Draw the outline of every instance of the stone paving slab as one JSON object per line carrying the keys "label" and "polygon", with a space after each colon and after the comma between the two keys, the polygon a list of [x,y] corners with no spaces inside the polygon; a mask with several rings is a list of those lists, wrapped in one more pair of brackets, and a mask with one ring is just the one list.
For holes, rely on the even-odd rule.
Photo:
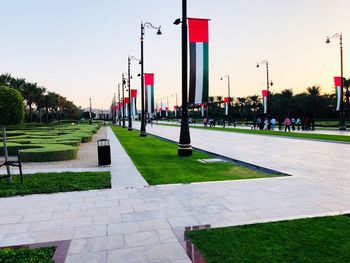
{"label": "stone paving slab", "polygon": [[[285,172],[294,175],[289,177],[283,177],[247,180],[154,186],[130,188],[115,188],[111,189],[5,198],[0,198],[0,246],[4,246],[72,239],[66,262],[154,262],[189,263],[189,259],[177,240],[174,232],[187,226],[209,224],[213,227],[222,227],[261,222],[350,213],[350,206],[348,160],[341,158],[349,154],[348,145],[314,142],[296,144],[297,140],[293,140],[244,135],[236,137],[229,133],[198,130],[198,134],[192,129],[193,145],[214,151],[227,156]],[[148,130],[173,140],[178,140],[178,128],[161,126],[151,128],[147,126]]]}

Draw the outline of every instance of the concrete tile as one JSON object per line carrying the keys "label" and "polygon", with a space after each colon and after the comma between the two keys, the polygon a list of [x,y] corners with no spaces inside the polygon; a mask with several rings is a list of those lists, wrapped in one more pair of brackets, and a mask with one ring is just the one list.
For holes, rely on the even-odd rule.
{"label": "concrete tile", "polygon": [[105,251],[98,251],[100,252],[96,252],[90,253],[90,252],[74,255],[68,255],[65,261],[65,263],[106,263],[107,261],[107,252]]}
{"label": "concrete tile", "polygon": [[113,215],[109,215],[95,216],[93,218],[93,224],[117,224],[122,222],[121,215],[117,214]]}
{"label": "concrete tile", "polygon": [[107,252],[107,262],[110,263],[115,263],[119,262],[128,263],[150,263],[145,248],[141,247],[136,247],[138,248],[131,248],[116,250],[111,250]]}
{"label": "concrete tile", "polygon": [[157,232],[155,231],[149,231],[149,232],[129,233],[125,234],[125,245],[127,248],[134,247],[140,247],[153,245],[158,244],[161,242]]}
{"label": "concrete tile", "polygon": [[146,250],[150,261],[155,263],[158,262],[171,262],[177,260],[187,260],[188,258],[184,250],[178,242],[174,243],[172,243],[146,247]]}
{"label": "concrete tile", "polygon": [[132,222],[128,223],[112,224],[108,224],[108,235],[115,235],[120,234],[133,233],[140,232],[140,230],[137,224],[138,223]]}
{"label": "concrete tile", "polygon": [[88,238],[93,237],[106,236],[107,234],[107,225],[105,224],[99,224],[101,225],[97,225],[81,226],[76,228],[75,231],[74,235],[74,239]]}
{"label": "concrete tile", "polygon": [[153,220],[141,221],[137,222],[138,228],[139,226],[140,231],[147,231],[161,229],[170,229],[170,226],[166,219],[155,219]]}

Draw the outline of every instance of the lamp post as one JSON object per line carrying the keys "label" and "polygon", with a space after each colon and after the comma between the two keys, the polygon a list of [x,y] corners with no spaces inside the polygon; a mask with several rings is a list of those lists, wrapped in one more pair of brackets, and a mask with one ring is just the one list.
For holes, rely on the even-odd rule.
{"label": "lamp post", "polygon": [[177,93],[175,93],[171,95],[171,97],[175,96],[175,105],[176,107],[174,113],[175,111],[175,119],[177,117],[177,113],[178,101]]}
{"label": "lamp post", "polygon": [[146,137],[147,135],[145,126],[145,107],[144,102],[145,98],[144,93],[144,54],[143,56],[144,51],[143,42],[144,42],[145,28],[153,29],[157,30],[157,35],[161,35],[161,26],[157,27],[153,26],[150,22],[146,22],[146,23],[141,22],[141,40],[140,38],[141,44],[141,71],[141,75],[140,73],[141,79],[141,121],[140,136],[142,137]]}
{"label": "lamp post", "polygon": [[343,97],[344,92],[343,91],[344,86],[343,71],[343,44],[342,33],[336,33],[331,37],[327,37],[326,44],[330,44],[331,43],[330,39],[337,38],[339,38],[340,42],[340,53],[341,79],[341,91],[340,98],[341,96],[340,102],[339,121],[339,130],[346,130],[345,120],[344,116]]}
{"label": "lamp post", "polygon": [[120,98],[120,83],[118,83],[118,118],[119,126],[121,126],[121,113],[120,106],[121,105],[120,101],[121,103]]}
{"label": "lamp post", "polygon": [[[224,75],[222,78],[221,76],[221,80],[222,80],[226,77],[228,81],[228,101],[229,99],[228,104],[227,108],[228,106],[227,113],[228,111],[228,115],[229,117],[230,109],[230,76],[231,75],[228,74]],[[224,121],[224,128],[225,126],[225,119]],[[229,121],[229,118],[228,119]]]}
{"label": "lamp post", "polygon": [[134,56],[128,56],[128,94],[129,98],[128,115],[128,131],[132,131],[132,126],[131,109],[131,84],[130,82],[132,78],[130,71],[131,61],[132,60],[139,61],[137,62],[141,63],[141,60],[138,59]]}
{"label": "lamp post", "polygon": [[125,103],[124,90],[126,82],[124,76],[124,72],[122,75],[122,97],[123,109],[122,114],[123,112],[122,116],[123,114],[122,118],[123,116],[122,124],[122,128],[123,128],[127,127],[125,125]]}
{"label": "lamp post", "polygon": [[183,157],[192,155],[192,151],[190,135],[189,129],[188,118],[188,104],[187,95],[188,85],[187,81],[188,81],[187,77],[188,71],[188,46],[187,41],[188,43],[187,28],[187,0],[182,0],[182,20],[178,18],[173,24],[178,25],[182,23],[182,65],[182,109],[181,124],[180,137],[178,147],[178,155]]}
{"label": "lamp post", "polygon": [[267,83],[267,115],[269,118],[270,114],[270,94],[269,90],[270,86],[273,86],[273,82],[271,81],[270,83],[269,76],[269,67],[268,60],[264,60],[259,63],[258,62],[256,67],[259,68],[261,64],[266,64]]}

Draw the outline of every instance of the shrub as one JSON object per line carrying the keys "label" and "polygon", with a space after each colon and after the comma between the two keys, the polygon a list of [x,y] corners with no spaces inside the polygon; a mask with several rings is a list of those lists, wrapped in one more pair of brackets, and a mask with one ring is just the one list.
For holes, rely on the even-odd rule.
{"label": "shrub", "polygon": [[76,159],[78,152],[78,147],[60,144],[43,144],[42,147],[38,148],[25,149],[19,150],[19,153],[22,161],[27,162],[49,162],[60,161],[71,160]]}
{"label": "shrub", "polygon": [[0,125],[5,125],[18,124],[23,122],[24,114],[24,100],[20,93],[14,89],[12,88],[1,86],[0,89]]}

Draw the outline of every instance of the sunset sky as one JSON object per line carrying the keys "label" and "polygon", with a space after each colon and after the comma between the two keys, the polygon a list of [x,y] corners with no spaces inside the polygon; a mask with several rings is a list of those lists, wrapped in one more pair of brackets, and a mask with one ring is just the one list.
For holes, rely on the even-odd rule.
{"label": "sunset sky", "polygon": [[[177,93],[181,98],[181,31],[179,26],[173,25],[173,21],[181,15],[181,0],[58,0],[0,0],[1,12],[0,73],[8,72],[17,77],[23,77],[60,94],[75,102],[78,106],[87,107],[91,96],[94,107],[109,107],[122,73],[127,71],[127,58],[129,54],[140,58],[140,20],[162,26],[163,36],[157,36],[155,31],[146,29],[145,42],[145,72],[155,72],[155,99],[169,96],[170,106],[174,103],[174,96],[170,98],[171,94]],[[210,96],[227,95],[227,81],[220,81],[220,75],[231,74],[231,94],[235,97],[259,94],[265,88],[266,72],[264,67],[256,69],[256,62],[268,59],[270,66],[270,76],[274,83],[271,91],[277,92],[290,87],[296,93],[312,85],[321,85],[324,92],[333,92],[333,75],[340,75],[339,39],[334,39],[330,45],[325,44],[326,36],[343,31],[344,51],[344,76],[350,78],[350,0],[216,0],[188,0],[188,17],[210,18],[209,60]],[[132,67],[133,78],[132,88],[141,88],[137,74],[141,71],[137,62],[133,62]]]}

